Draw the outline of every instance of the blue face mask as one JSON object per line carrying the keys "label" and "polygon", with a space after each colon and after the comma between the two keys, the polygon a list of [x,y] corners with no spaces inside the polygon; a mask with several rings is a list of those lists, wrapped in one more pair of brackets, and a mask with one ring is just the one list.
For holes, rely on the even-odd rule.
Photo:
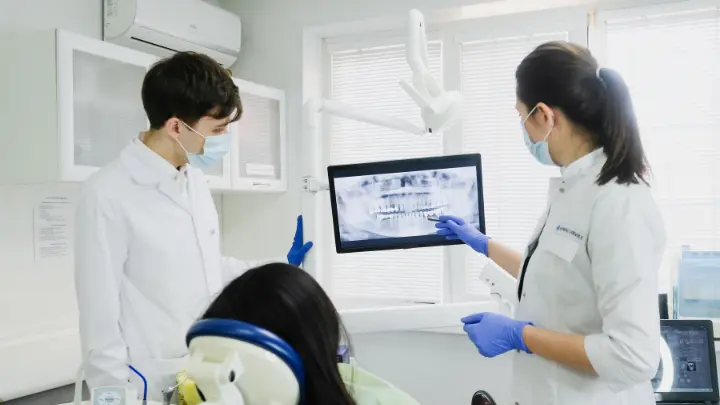
{"label": "blue face mask", "polygon": [[232,135],[230,132],[222,134],[206,137],[186,124],[185,125],[186,127],[196,134],[204,138],[203,154],[192,153],[186,150],[178,140],[181,147],[186,153],[189,161],[191,165],[200,169],[204,170],[218,165],[229,151],[232,145]]}
{"label": "blue face mask", "polygon": [[232,144],[232,135],[228,131],[228,133],[206,137],[205,140],[203,153],[201,154],[187,153],[188,159],[191,165],[202,170],[213,167],[219,164],[230,149]]}
{"label": "blue face mask", "polygon": [[549,151],[547,140],[553,128],[550,129],[542,141],[533,143],[526,128],[526,122],[537,108],[537,106],[531,110],[526,118],[521,121],[521,125],[526,146],[533,157],[540,163],[544,165],[553,166],[557,165],[553,161]]}

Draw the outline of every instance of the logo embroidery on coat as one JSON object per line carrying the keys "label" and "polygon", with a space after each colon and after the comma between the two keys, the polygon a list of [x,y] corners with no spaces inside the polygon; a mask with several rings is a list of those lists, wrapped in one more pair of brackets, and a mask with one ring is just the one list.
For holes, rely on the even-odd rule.
{"label": "logo embroidery on coat", "polygon": [[561,232],[563,232],[576,238],[581,241],[584,239],[584,236],[572,230],[560,225],[556,226],[556,231]]}

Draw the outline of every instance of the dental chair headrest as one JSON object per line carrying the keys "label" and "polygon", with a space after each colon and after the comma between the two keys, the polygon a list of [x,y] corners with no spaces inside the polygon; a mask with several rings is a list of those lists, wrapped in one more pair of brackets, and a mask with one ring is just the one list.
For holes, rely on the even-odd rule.
{"label": "dental chair headrest", "polygon": [[[297,383],[296,394],[299,404],[304,396],[304,368],[300,357],[294,349],[278,336],[262,328],[240,321],[225,319],[205,319],[195,323],[187,333],[186,342],[190,350],[191,364],[188,370],[188,375],[193,373],[193,355],[196,359],[205,358],[206,364],[216,364],[229,356],[235,356],[242,364],[242,369],[235,384],[242,392],[246,405],[251,405],[257,401],[276,401],[280,398],[269,398],[275,395],[280,395],[287,399],[293,395],[288,390]],[[199,381],[197,381],[199,390],[205,393]]]}

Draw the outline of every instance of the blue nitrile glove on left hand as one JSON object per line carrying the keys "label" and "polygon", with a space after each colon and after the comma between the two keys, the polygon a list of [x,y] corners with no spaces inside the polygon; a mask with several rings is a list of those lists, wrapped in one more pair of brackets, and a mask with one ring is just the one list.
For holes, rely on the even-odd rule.
{"label": "blue nitrile glove on left hand", "polygon": [[461,217],[441,215],[439,221],[434,225],[437,229],[436,234],[445,237],[450,240],[455,239],[460,239],[477,252],[487,256],[488,254],[488,246],[489,238],[471,224],[467,224]]}
{"label": "blue nitrile glove on left hand", "polygon": [[301,265],[308,251],[312,248],[313,244],[312,242],[308,242],[303,244],[304,239],[303,234],[303,220],[301,214],[297,219],[297,223],[296,232],[294,238],[293,243],[287,255],[288,263],[297,266]]}
{"label": "blue nitrile glove on left hand", "polygon": [[461,320],[464,324],[464,330],[472,342],[473,342],[482,356],[491,358],[512,350],[520,350],[531,353],[523,341],[522,333],[525,326],[533,324],[529,322],[517,321],[502,315],[495,313],[479,313],[465,317]]}

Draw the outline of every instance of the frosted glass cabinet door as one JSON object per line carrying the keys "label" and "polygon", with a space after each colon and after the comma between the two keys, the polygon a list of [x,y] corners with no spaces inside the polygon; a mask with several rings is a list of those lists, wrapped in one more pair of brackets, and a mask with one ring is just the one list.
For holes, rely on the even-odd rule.
{"label": "frosted glass cabinet door", "polygon": [[158,58],[148,55],[101,41],[86,38],[63,32],[58,32],[58,92],[61,146],[61,179],[67,181],[82,181],[90,174],[118,157],[123,148],[140,132],[149,128],[141,99],[141,87],[146,71]]}
{"label": "frosted glass cabinet door", "polygon": [[285,97],[282,91],[239,80],[235,80],[240,92],[243,108],[243,114],[241,120],[233,124],[234,140],[236,144],[235,157],[232,168],[233,172],[233,188],[244,190],[269,191],[282,191],[286,189],[285,163]]}

